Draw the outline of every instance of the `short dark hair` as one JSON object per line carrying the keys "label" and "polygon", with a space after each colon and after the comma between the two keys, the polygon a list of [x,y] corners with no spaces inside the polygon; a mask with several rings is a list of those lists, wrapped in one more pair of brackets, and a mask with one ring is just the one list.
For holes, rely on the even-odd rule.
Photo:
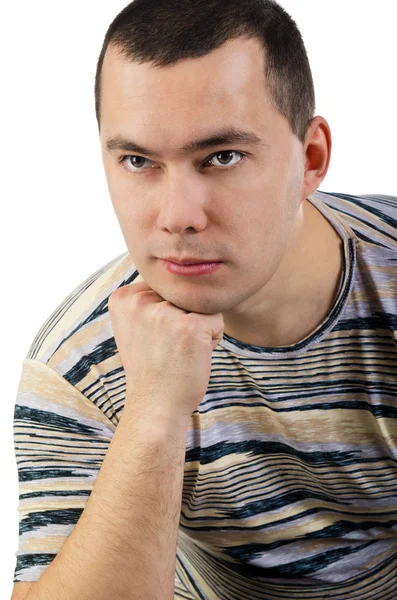
{"label": "short dark hair", "polygon": [[263,44],[266,66],[265,72],[268,94],[273,105],[288,121],[292,132],[303,144],[315,110],[315,93],[309,61],[301,34],[295,22],[287,12],[274,0],[133,0],[115,18],[108,28],[98,60],[95,81],[95,109],[99,131],[100,124],[101,71],[105,54],[110,43],[128,60],[144,63],[148,62],[160,67],[172,64],[184,59],[204,56],[230,39],[243,37],[257,39]]}

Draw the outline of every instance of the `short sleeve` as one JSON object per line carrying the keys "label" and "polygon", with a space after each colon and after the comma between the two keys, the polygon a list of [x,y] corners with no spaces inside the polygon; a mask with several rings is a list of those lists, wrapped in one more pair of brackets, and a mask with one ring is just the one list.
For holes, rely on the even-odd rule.
{"label": "short sleeve", "polygon": [[115,426],[95,404],[52,368],[46,364],[34,359],[24,359],[14,410],[13,429],[14,450],[18,474],[19,496],[18,510],[19,516],[19,534],[13,582],[37,581],[58,553],[78,521],[85,507],[115,430]]}

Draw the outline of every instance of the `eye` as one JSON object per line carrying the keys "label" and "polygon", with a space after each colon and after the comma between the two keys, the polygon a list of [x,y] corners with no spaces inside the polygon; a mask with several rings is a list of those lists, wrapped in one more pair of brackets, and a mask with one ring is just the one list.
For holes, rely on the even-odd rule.
{"label": "eye", "polygon": [[[212,154],[203,164],[205,165],[209,163],[213,166],[218,169],[226,170],[239,164],[245,160],[246,156],[240,152],[231,150],[225,150]],[[119,158],[119,162],[124,165],[127,170],[131,172],[135,172],[148,170],[142,166],[146,163],[144,162],[155,164],[150,160],[138,155],[125,155]],[[222,161],[228,162],[228,155],[234,155],[232,154],[241,156],[241,159],[231,164],[226,164]],[[215,159],[220,162],[220,166],[212,164]],[[150,170],[155,167],[149,167]],[[220,161],[218,157],[222,157]]]}
{"label": "eye", "polygon": [[[141,168],[140,168],[142,163],[145,163],[145,161],[152,162],[145,158],[141,156],[135,155],[125,155],[127,156],[122,156],[119,161],[122,164],[126,163],[127,159],[134,159],[132,165],[140,167],[137,169],[135,168],[131,169],[127,169],[133,171],[145,170]],[[128,163],[129,167],[131,166],[131,163]]]}
{"label": "eye", "polygon": [[[227,150],[225,151],[218,152],[212,155],[211,159],[207,162],[211,163],[214,159],[218,160],[218,156],[219,157],[223,155],[231,155],[233,154],[241,156],[242,158],[246,158],[240,152]],[[221,166],[226,167],[231,167],[237,164],[242,161],[238,161],[237,163],[227,164],[226,165],[221,162]],[[223,160],[222,158],[221,161]]]}

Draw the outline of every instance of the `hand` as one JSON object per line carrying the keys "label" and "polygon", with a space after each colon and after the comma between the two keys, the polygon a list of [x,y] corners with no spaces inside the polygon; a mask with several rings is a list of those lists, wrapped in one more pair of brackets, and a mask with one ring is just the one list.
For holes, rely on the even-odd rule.
{"label": "hand", "polygon": [[188,421],[205,395],[211,373],[212,353],[223,337],[224,323],[222,313],[210,315],[184,311],[161,297],[145,282],[138,282],[121,287],[111,294],[108,301],[108,307],[116,343],[125,372],[128,394],[132,398],[135,413],[150,418],[156,416]]}

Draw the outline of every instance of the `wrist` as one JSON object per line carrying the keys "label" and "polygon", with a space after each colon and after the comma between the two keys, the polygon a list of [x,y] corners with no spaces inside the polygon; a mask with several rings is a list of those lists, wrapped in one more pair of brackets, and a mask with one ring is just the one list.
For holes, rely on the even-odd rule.
{"label": "wrist", "polygon": [[[141,432],[150,434],[159,434],[178,435],[186,437],[190,418],[180,414],[169,414],[162,410],[156,410],[139,407],[135,404],[131,397],[126,396],[126,399],[122,414],[132,423],[134,427],[138,427]],[[153,406],[154,403],[148,401],[146,405]]]}

